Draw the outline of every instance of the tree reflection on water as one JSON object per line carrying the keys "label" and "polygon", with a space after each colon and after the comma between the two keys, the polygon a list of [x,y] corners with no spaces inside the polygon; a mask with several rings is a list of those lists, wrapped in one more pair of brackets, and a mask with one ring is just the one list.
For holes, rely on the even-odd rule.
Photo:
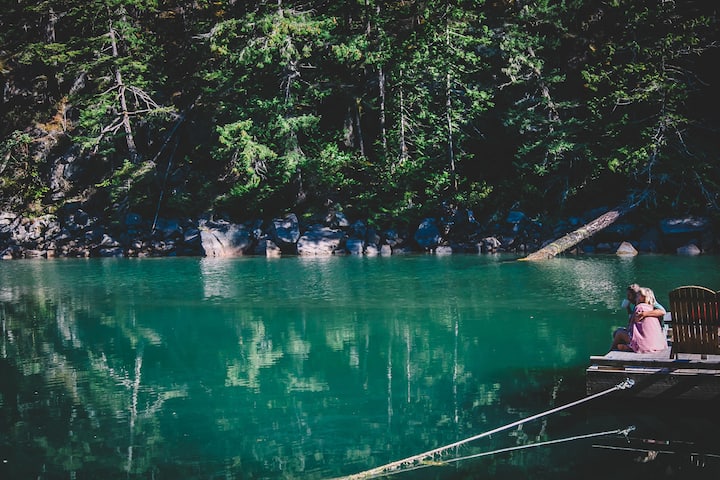
{"label": "tree reflection on water", "polygon": [[[403,260],[386,273],[375,263],[241,261],[216,263],[195,260],[18,264],[0,282],[1,353],[0,364],[0,449],[2,478],[324,478],[351,474],[457,441],[577,399],[585,394],[583,372],[588,354],[598,342],[591,339],[560,348],[590,331],[603,336],[613,320],[599,321],[608,311],[558,315],[560,300],[547,298],[551,291],[565,292],[562,276],[573,282],[594,270],[584,265],[571,275],[529,271],[516,265],[499,274],[491,264],[480,278],[463,264]],[[637,435],[703,445],[704,450],[687,459],[678,454],[647,454],[645,463],[617,449],[596,448],[587,440],[484,457],[415,471],[413,478],[573,478],[604,478],[619,465],[639,478],[649,478],[660,470],[692,475],[718,472],[716,438],[707,431],[718,417],[695,411],[669,420],[665,412],[591,405],[526,424],[459,449],[452,458],[638,424]],[[519,306],[500,296],[514,281],[545,285],[545,303],[531,298]],[[619,293],[626,282],[611,263],[603,269],[604,289],[615,282]]]}

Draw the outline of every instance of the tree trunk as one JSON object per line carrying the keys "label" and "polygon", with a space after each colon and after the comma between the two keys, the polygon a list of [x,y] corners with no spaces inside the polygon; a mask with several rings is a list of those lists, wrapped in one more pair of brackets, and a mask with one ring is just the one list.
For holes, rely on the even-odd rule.
{"label": "tree trunk", "polygon": [[386,122],[386,108],[385,73],[381,64],[378,71],[378,77],[380,100],[380,118],[381,138],[381,142],[383,150],[383,154],[387,155],[387,145]]}
{"label": "tree trunk", "polygon": [[366,155],[363,136],[361,124],[362,109],[361,100],[360,98],[356,98],[355,113],[356,133],[356,137],[361,157],[365,157]]}
{"label": "tree trunk", "polygon": [[399,165],[402,165],[408,158],[409,154],[406,136],[406,121],[405,113],[404,96],[403,87],[401,86],[399,90],[399,104],[400,120],[399,157]]}
{"label": "tree trunk", "polygon": [[[454,142],[453,136],[452,113],[451,88],[451,75],[449,70],[446,75],[446,114],[447,130],[448,151],[450,167],[451,181],[454,193],[458,191],[458,186],[455,163]],[[446,24],[446,46],[449,53],[451,49],[449,24]]]}
{"label": "tree trunk", "polygon": [[[119,65],[115,69],[115,74],[116,86],[118,93],[118,97],[121,107],[122,125],[125,132],[126,142],[131,162],[134,163],[137,161],[138,155],[137,149],[133,133],[125,94],[126,88],[122,76]],[[109,33],[113,57],[117,60],[119,57],[119,52],[114,28],[111,23]]]}
{"label": "tree trunk", "polygon": [[643,195],[640,200],[630,203],[626,203],[614,209],[609,211],[574,231],[554,241],[537,251],[520,260],[533,261],[549,259],[572,247],[612,224],[619,218],[637,206],[645,196]]}
{"label": "tree trunk", "polygon": [[451,94],[450,90],[451,84],[451,77],[449,72],[446,78],[446,108],[447,134],[448,150],[450,169],[452,187],[454,192],[457,192],[458,187],[455,163],[454,145],[452,119],[451,106],[452,108],[451,99]]}

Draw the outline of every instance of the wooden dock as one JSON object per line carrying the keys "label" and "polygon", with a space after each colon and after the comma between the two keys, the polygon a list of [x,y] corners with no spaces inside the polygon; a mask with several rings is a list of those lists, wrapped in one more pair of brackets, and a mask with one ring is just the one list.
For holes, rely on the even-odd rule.
{"label": "wooden dock", "polygon": [[613,387],[628,378],[636,383],[632,388],[620,391],[616,395],[628,396],[636,398],[650,398],[674,400],[696,400],[707,401],[720,399],[720,355],[679,354],[679,358],[670,359],[670,347],[661,352],[644,354],[629,352],[612,351],[605,355],[590,357],[590,364],[586,371],[586,384],[587,394],[591,395]]}

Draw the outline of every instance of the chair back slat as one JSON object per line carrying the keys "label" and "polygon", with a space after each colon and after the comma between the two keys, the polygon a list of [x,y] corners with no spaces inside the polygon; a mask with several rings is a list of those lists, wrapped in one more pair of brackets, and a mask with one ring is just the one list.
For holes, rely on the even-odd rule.
{"label": "chair back slat", "polygon": [[720,354],[720,313],[718,300],[720,293],[701,286],[685,286],[674,289],[669,293],[673,342],[671,352],[671,358],[680,353],[715,354]]}

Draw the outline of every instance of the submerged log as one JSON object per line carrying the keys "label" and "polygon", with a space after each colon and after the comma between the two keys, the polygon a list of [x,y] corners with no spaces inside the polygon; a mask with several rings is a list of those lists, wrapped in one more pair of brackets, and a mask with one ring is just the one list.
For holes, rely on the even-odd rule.
{"label": "submerged log", "polygon": [[609,211],[574,231],[554,241],[542,248],[519,260],[532,261],[543,260],[552,258],[566,250],[572,247],[610,225],[623,215],[637,206],[642,199],[630,203],[626,203],[614,209]]}

